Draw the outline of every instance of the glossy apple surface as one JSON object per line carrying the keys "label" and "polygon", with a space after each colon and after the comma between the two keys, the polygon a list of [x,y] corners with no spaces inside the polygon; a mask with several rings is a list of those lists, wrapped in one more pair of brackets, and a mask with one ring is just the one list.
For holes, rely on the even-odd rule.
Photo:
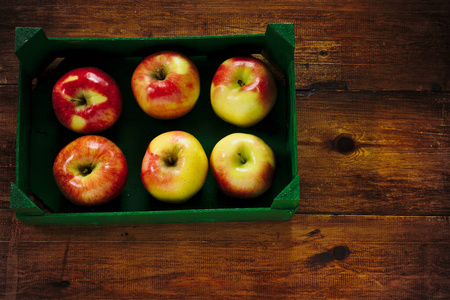
{"label": "glossy apple surface", "polygon": [[53,87],[52,96],[52,100],[53,108],[57,118],[62,125],[71,130],[79,133],[88,134],[98,133],[107,129],[113,125],[118,119],[122,111],[122,96],[118,85],[112,77],[100,69],[91,67],[84,67],[75,69],[68,72],[59,79]]}
{"label": "glossy apple surface", "polygon": [[148,192],[157,199],[164,202],[181,203],[186,201],[200,191],[204,184],[208,169],[208,159],[202,146],[198,140],[192,135],[183,131],[170,131],[161,134],[153,139],[148,146],[142,162],[141,173],[141,179]]}
{"label": "glossy apple surface", "polygon": [[188,57],[178,52],[170,51],[160,51],[147,57],[138,65],[133,74],[131,84],[133,93],[137,102],[144,112],[155,118],[162,119],[174,119],[185,115],[192,110],[198,99],[200,92],[200,77],[196,66]]}
{"label": "glossy apple surface", "polygon": [[53,170],[53,174],[58,187],[63,195],[74,204],[82,206],[96,206],[104,204],[116,198],[122,191],[126,183],[128,175],[128,170],[125,157],[119,147],[105,137],[94,135],[85,135],[73,141],[64,147],[59,153],[54,161]]}
{"label": "glossy apple surface", "polygon": [[253,134],[233,133],[223,138],[214,146],[210,158],[210,162],[212,173],[217,184],[224,194],[234,198],[254,198],[266,192],[272,186],[275,170],[275,157],[273,151],[263,140]]}
{"label": "glossy apple surface", "polygon": [[249,127],[256,124],[266,117],[273,107],[276,101],[277,95],[277,87],[273,75],[266,65],[261,61],[252,57],[233,57],[223,62],[217,70],[213,78],[210,92],[211,104],[214,111],[220,118],[227,122],[240,127]]}

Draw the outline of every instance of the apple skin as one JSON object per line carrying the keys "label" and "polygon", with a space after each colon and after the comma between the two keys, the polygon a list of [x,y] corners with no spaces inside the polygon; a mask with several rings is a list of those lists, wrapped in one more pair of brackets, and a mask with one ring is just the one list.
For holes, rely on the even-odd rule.
{"label": "apple skin", "polygon": [[210,158],[211,171],[218,186],[223,193],[230,197],[243,199],[254,198],[266,192],[272,185],[276,167],[275,160],[275,156],[271,148],[261,139],[255,135],[243,133],[233,133],[220,140],[213,148]]}
{"label": "apple skin", "polygon": [[211,104],[214,111],[220,118],[227,122],[240,127],[249,127],[256,124],[266,117],[273,107],[276,101],[277,95],[277,87],[273,75],[266,65],[261,61],[252,57],[232,57],[223,62],[217,70],[213,78],[210,92]]}
{"label": "apple skin", "polygon": [[122,96],[119,87],[113,78],[102,70],[92,67],[84,67],[72,70],[68,72],[59,79],[54,86],[52,92],[52,105],[57,118],[61,124],[72,131],[84,134],[91,134],[98,133],[107,129],[113,125],[118,119],[122,111]]}
{"label": "apple skin", "polygon": [[160,134],[150,142],[148,146],[142,162],[141,173],[141,177],[143,184],[150,194],[157,199],[163,202],[176,203],[181,203],[186,201],[196,194],[204,185],[208,170],[208,159],[202,146],[198,140],[192,135],[183,131],[171,131]]}
{"label": "apple skin", "polygon": [[181,53],[173,51],[160,51],[147,57],[138,65],[133,74],[131,84],[134,96],[138,104],[144,112],[153,117],[159,119],[174,119],[185,115],[193,109],[200,95],[200,78],[197,67],[188,57]]}
{"label": "apple skin", "polygon": [[83,206],[98,206],[109,202],[118,196],[122,191],[126,183],[128,175],[128,169],[125,157],[119,147],[105,137],[94,135],[86,135],[76,139],[67,145],[60,151],[55,160],[53,166],[53,174],[58,187],[65,198],[66,198],[76,205]]}

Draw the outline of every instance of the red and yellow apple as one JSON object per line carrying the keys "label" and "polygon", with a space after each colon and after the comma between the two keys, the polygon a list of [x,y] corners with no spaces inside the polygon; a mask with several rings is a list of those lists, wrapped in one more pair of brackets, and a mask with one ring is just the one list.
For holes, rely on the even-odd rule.
{"label": "red and yellow apple", "polygon": [[220,118],[227,122],[240,127],[249,127],[256,124],[266,117],[273,107],[276,101],[277,95],[277,87],[272,73],[262,61],[252,57],[232,57],[223,62],[217,70],[213,78],[210,91],[211,104],[214,111]]}
{"label": "red and yellow apple", "polygon": [[53,87],[52,96],[52,100],[53,108],[57,118],[62,125],[71,130],[79,133],[90,134],[101,132],[112,126],[118,119],[122,111],[122,97],[119,87],[113,78],[102,70],[92,67],[84,67],[72,70],[68,72],[59,79]]}
{"label": "red and yellow apple", "polygon": [[159,119],[174,119],[185,115],[193,109],[199,97],[200,91],[200,79],[197,67],[186,55],[173,51],[160,51],[147,57],[138,65],[133,74],[131,85],[134,96],[138,104],[144,112],[153,117]]}
{"label": "red and yellow apple", "polygon": [[243,199],[248,198],[254,198],[266,192],[272,186],[276,166],[274,153],[270,147],[261,139],[255,135],[243,133],[233,133],[221,139],[213,148],[210,158],[211,171],[218,186],[223,193],[230,197]]}
{"label": "red and yellow apple", "polygon": [[128,175],[128,171],[126,159],[119,147],[107,138],[95,135],[86,135],[76,139],[67,145],[60,151],[55,160],[53,166],[53,174],[58,187],[65,198],[77,205],[84,206],[97,206],[109,202],[118,196],[122,191],[126,183]]}
{"label": "red and yellow apple", "polygon": [[170,131],[161,134],[154,138],[149,144],[143,159],[141,169],[141,177],[143,184],[150,194],[157,199],[164,202],[177,203],[181,203],[186,201],[199,192],[204,185],[208,169],[208,160],[205,152],[199,141],[192,134],[182,131]]}

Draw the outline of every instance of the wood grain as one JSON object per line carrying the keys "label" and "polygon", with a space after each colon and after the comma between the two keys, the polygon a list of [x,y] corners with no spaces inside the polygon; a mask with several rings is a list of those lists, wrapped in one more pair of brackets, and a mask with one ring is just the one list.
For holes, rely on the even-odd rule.
{"label": "wood grain", "polygon": [[[449,175],[450,165],[449,102],[450,54],[450,2],[446,0],[377,1],[291,0],[269,1],[249,0],[245,2],[235,0],[107,1],[38,1],[2,1],[0,35],[0,268],[0,299],[359,299],[450,299],[449,223],[450,201]],[[151,37],[263,33],[269,22],[290,22],[295,24],[295,59],[299,171],[301,186],[300,206],[296,215],[287,222],[252,222],[110,226],[26,226],[19,222],[9,208],[9,183],[14,180],[15,166],[18,61],[14,54],[14,28],[19,26],[40,27],[51,37]]]}
{"label": "wood grain", "polygon": [[0,110],[0,187],[0,209],[9,207],[10,182],[15,182],[15,174],[16,128],[17,106],[17,85],[0,85],[0,97],[1,101]]}
{"label": "wood grain", "polygon": [[[17,61],[13,53],[14,28],[19,26],[42,27],[48,36],[63,37],[148,37],[263,33],[268,22],[290,22],[295,24],[296,52],[296,88],[304,90],[316,89],[325,90],[408,90],[447,91],[449,87],[448,31],[450,24],[448,0],[436,1],[428,5],[426,1],[410,1],[406,3],[390,3],[383,1],[337,4],[333,1],[290,1],[284,0],[275,2],[247,1],[245,5],[253,9],[242,9],[241,1],[230,1],[226,5],[219,1],[192,1],[188,4],[182,4],[178,1],[160,2],[135,1],[131,3],[120,1],[110,1],[104,8],[101,3],[93,5],[91,1],[79,1],[70,5],[61,5],[44,2],[31,5],[26,1],[11,2],[1,7],[0,12],[4,17],[0,39],[6,42],[0,46],[0,50],[5,57],[0,68],[0,84],[17,84]],[[68,18],[72,11],[84,11],[76,18]]]}
{"label": "wood grain", "polygon": [[[448,113],[450,94],[446,93],[384,92],[323,92],[314,94],[300,94],[297,100],[299,173],[301,185],[301,198],[299,212],[306,213],[370,214],[389,215],[448,215],[450,211],[449,165],[450,157],[450,131]],[[349,151],[340,152],[335,142],[337,137],[348,137],[352,144]]]}
{"label": "wood grain", "polygon": [[[419,299],[426,297],[438,298],[449,294],[449,259],[441,254],[449,245],[448,219],[440,217],[395,217],[296,215],[290,222],[266,222],[207,224],[178,224],[139,226],[26,227],[12,219],[11,237],[3,237],[0,243],[0,252],[10,251],[2,271],[11,275],[0,291],[0,295],[7,296],[13,294],[19,299],[38,299],[46,297],[88,299],[117,298],[125,299],[138,298],[180,299],[181,295],[193,299],[201,299],[206,297],[264,299],[273,298],[344,299],[348,297]],[[13,215],[1,213],[3,224]]]}

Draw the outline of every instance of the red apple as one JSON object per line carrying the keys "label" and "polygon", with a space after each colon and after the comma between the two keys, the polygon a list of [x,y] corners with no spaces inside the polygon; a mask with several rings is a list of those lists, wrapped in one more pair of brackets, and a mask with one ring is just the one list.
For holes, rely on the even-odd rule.
{"label": "red apple", "polygon": [[112,126],[120,116],[122,109],[122,97],[119,87],[113,78],[103,71],[97,68],[89,67],[85,67],[72,70],[68,72],[59,79],[54,86],[52,93],[52,103],[57,118],[63,126],[78,133],[89,134],[101,132]]}
{"label": "red apple", "polygon": [[204,185],[208,169],[208,159],[202,146],[198,140],[192,135],[183,131],[170,131],[162,134],[154,138],[148,146],[142,162],[141,173],[142,182],[150,194],[159,200],[164,202],[179,203],[186,201],[197,193]]}
{"label": "red apple", "polygon": [[271,148],[261,139],[255,135],[242,133],[233,133],[220,140],[213,148],[210,158],[210,163],[213,176],[219,188],[227,195],[234,198],[254,198],[266,192],[272,184],[275,171],[275,157]]}
{"label": "red apple", "polygon": [[225,121],[240,127],[248,127],[256,124],[266,117],[273,107],[276,101],[277,95],[277,87],[273,75],[266,65],[261,61],[252,57],[233,57],[225,61],[220,65],[215,74],[212,81],[210,93],[212,107],[215,113]]}
{"label": "red apple", "polygon": [[200,77],[196,66],[188,57],[180,53],[172,51],[162,51],[153,54],[147,57],[138,65],[133,74],[131,84],[133,93],[137,102],[144,112],[155,118],[162,119],[174,119],[185,115],[192,110],[198,99],[200,92]]}
{"label": "red apple", "polygon": [[127,180],[128,170],[125,157],[119,147],[107,138],[94,135],[85,135],[73,141],[64,147],[59,153],[54,161],[53,170],[54,177],[58,187],[63,195],[74,204],[82,206],[96,206],[104,204],[116,198],[122,191]]}

